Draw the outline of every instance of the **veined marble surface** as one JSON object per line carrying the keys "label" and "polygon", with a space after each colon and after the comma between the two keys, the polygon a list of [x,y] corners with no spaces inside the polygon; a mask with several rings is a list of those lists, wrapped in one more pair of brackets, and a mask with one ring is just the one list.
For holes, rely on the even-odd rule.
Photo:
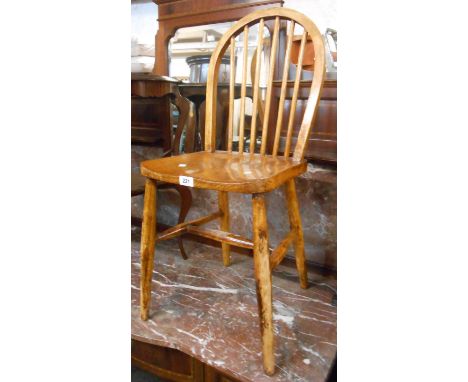
{"label": "veined marble surface", "polygon": [[220,249],[185,240],[189,260],[182,260],[174,240],[158,243],[156,247],[150,319],[145,322],[139,319],[139,230],[135,229],[133,233],[132,250],[132,339],[180,350],[242,381],[296,381],[319,382],[325,381],[336,354],[336,307],[332,305],[332,298],[336,285],[336,280],[309,272],[309,287],[306,291],[300,288],[296,269],[279,265],[273,273],[273,300],[274,312],[276,373],[272,378],[263,373],[261,343],[253,266],[253,258],[232,253],[232,266],[223,267]]}

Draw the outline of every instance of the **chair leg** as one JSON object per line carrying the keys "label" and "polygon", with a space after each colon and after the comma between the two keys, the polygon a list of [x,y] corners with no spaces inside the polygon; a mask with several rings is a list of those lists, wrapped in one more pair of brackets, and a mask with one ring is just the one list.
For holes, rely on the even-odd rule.
{"label": "chair leg", "polygon": [[149,315],[149,310],[151,298],[151,286],[154,263],[154,255],[156,232],[156,181],[148,178],[147,177],[145,187],[144,204],[142,230],[140,254],[141,258],[140,296],[140,314],[142,320],[147,320]]}
{"label": "chair leg", "polygon": [[[186,187],[178,185],[175,185],[175,187],[179,193],[180,197],[180,211],[179,215],[178,224],[183,223],[188,213],[192,203],[192,195],[190,189]],[[185,260],[187,257],[183,244],[183,240],[182,236],[179,236],[178,239],[179,248],[182,256]]]}
{"label": "chair leg", "polygon": [[265,373],[269,375],[273,375],[275,366],[274,359],[274,337],[272,315],[272,288],[270,264],[268,241],[268,232],[266,210],[264,194],[254,194],[252,198],[253,204],[253,230],[254,252],[254,264],[258,305],[260,321],[260,326],[262,339],[263,363]]}
{"label": "chair leg", "polygon": [[[218,199],[219,209],[223,214],[221,218],[220,225],[220,229],[223,231],[229,231],[230,227],[229,206],[228,193],[224,191],[218,191]],[[230,266],[230,245],[226,243],[222,243],[222,250],[223,262],[224,266]]]}
{"label": "chair leg", "polygon": [[296,265],[299,276],[301,288],[306,289],[308,285],[307,274],[307,268],[305,258],[304,244],[303,233],[295,185],[294,179],[290,179],[286,184],[286,195],[290,225],[291,230],[294,230],[296,234],[296,238],[294,242],[295,248]]}

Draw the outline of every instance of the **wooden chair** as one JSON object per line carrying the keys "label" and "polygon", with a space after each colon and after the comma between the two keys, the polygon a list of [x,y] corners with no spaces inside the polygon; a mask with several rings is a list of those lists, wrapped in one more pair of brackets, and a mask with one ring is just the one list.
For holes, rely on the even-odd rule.
{"label": "wooden chair", "polygon": [[[230,265],[230,245],[252,249],[254,254],[254,265],[262,342],[264,371],[271,376],[274,372],[274,336],[272,316],[272,290],[271,277],[272,271],[283,259],[290,244],[294,244],[297,269],[301,288],[307,288],[307,272],[305,260],[303,235],[294,178],[305,172],[308,165],[303,157],[316,112],[325,74],[324,46],[321,34],[313,22],[301,13],[285,8],[273,8],[254,12],[238,21],[221,39],[212,55],[209,68],[207,87],[205,133],[205,151],[142,162],[140,171],[146,178],[141,248],[141,319],[148,320],[149,312],[155,243],[175,237],[185,232],[216,240],[222,243],[222,258],[225,266]],[[259,27],[255,80],[253,84],[253,105],[251,137],[255,137],[257,124],[259,81],[261,66],[260,54],[263,44],[263,31],[266,21],[273,21],[271,57],[276,57],[280,25],[280,21],[287,21],[287,46],[282,75],[279,105],[273,149],[267,154],[267,139],[276,59],[270,59],[260,147],[257,154],[257,139],[250,139],[249,152],[244,152],[244,126],[247,67],[247,58],[242,61],[242,77],[238,152],[233,151],[234,90],[235,76],[235,38],[243,33],[243,48],[247,49],[249,28],[256,23]],[[156,235],[156,180],[165,182],[218,191],[219,210],[211,214],[176,226]],[[227,151],[216,150],[216,109],[218,70],[222,56],[229,49],[231,59],[230,98],[228,125]],[[265,198],[265,193],[273,190],[284,184],[291,230],[272,252],[269,247]],[[313,41],[315,53],[315,71],[306,108],[293,152],[291,149],[295,110],[305,46],[308,34]],[[228,192],[235,192],[252,194],[253,210],[253,241],[230,232]],[[284,155],[278,155],[292,41],[296,23],[303,28],[301,43],[285,146],[281,151]],[[220,230],[204,229],[200,225],[220,218]]]}
{"label": "wooden chair", "polygon": [[[186,137],[194,135],[195,129],[194,119],[189,117],[191,116],[189,112],[190,104],[188,100],[182,97],[177,89],[174,102],[179,111],[179,115],[176,128],[170,149],[162,153],[161,157],[168,157],[180,154],[181,142],[184,129],[186,132]],[[178,224],[183,223],[190,209],[192,202],[192,194],[188,188],[178,184],[162,183],[158,186],[159,190],[168,189],[174,189],[178,192],[180,200],[180,207],[179,211]],[[131,179],[131,197],[142,195],[145,191],[145,184],[146,180],[144,176],[133,170],[132,166]],[[187,138],[183,148],[184,152],[189,153],[194,151],[194,145],[193,138],[190,142]],[[132,142],[139,144],[155,143],[146,141],[139,136],[134,136],[132,130]],[[182,237],[178,237],[178,242],[181,255],[184,259],[188,259],[183,245]],[[137,222],[139,219],[132,217],[132,225]]]}

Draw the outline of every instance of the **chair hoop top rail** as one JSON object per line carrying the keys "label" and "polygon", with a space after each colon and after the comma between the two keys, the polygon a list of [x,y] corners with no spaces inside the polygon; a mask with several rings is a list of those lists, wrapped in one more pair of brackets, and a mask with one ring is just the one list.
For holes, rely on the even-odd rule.
{"label": "chair hoop top rail", "polygon": [[[245,123],[244,119],[245,107],[246,58],[248,43],[247,34],[253,25],[259,24],[261,31],[263,25],[270,21],[274,22],[275,26],[272,38],[271,56],[270,61],[274,70],[274,56],[277,52],[276,46],[278,39],[278,21],[290,21],[290,27],[287,33],[294,33],[294,25],[300,25],[304,30],[301,41],[301,52],[296,71],[301,72],[305,40],[312,40],[315,54],[314,65],[314,72],[307,103],[300,126],[292,156],[296,160],[303,159],[311,129],[317,113],[318,104],[325,76],[325,56],[324,43],[320,32],[316,26],[309,18],[297,11],[286,8],[272,8],[265,10],[260,10],[252,13],[239,20],[223,35],[211,57],[208,72],[206,96],[205,151],[212,152],[216,151],[216,118],[218,77],[221,61],[229,47],[231,55],[236,50],[230,46],[240,34],[244,33],[243,44],[238,45],[244,47],[244,55],[242,75],[242,92],[241,99],[240,132],[243,142],[239,142],[239,151],[243,152],[244,147],[249,147],[243,143]],[[257,103],[257,97],[253,97],[254,111],[252,118],[252,126],[250,148],[255,150],[256,142],[251,141],[256,138],[256,125],[257,112],[262,109]],[[229,104],[228,139],[228,151],[232,150],[234,107]],[[266,146],[265,139],[268,134],[268,117],[265,123],[260,123],[261,143],[260,153],[265,156]],[[270,101],[273,78],[272,73],[267,73],[267,112],[270,112]],[[260,55],[258,51],[255,73],[261,73],[265,69],[260,67]],[[256,76],[252,90],[255,95],[259,94],[259,80]],[[295,89],[293,99],[297,99],[298,83],[300,79],[300,73],[297,73],[295,80]],[[286,138],[288,147],[291,144],[293,130],[290,126]],[[234,88],[235,75],[230,75],[230,91],[232,92]],[[279,133],[276,127],[275,138],[275,152],[278,148],[277,137]],[[259,39],[261,50],[263,37],[263,32]],[[234,97],[230,94],[229,102],[234,103]],[[279,108],[284,108],[284,96]],[[286,148],[285,156],[289,156],[289,147]],[[289,66],[289,55],[284,64]],[[283,76],[281,83],[289,80]],[[296,111],[294,106],[292,112]],[[231,57],[231,62],[235,61]]]}

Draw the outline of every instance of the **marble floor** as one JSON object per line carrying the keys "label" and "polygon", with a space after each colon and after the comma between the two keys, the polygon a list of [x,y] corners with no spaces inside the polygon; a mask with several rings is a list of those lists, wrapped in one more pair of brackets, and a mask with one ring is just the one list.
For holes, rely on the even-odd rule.
{"label": "marble floor", "polygon": [[276,374],[271,377],[264,374],[262,368],[261,345],[252,257],[233,253],[231,267],[223,267],[220,249],[189,241],[185,241],[189,260],[183,260],[178,251],[176,241],[172,240],[158,244],[156,249],[151,311],[149,320],[144,322],[139,319],[139,229],[134,229],[132,237],[132,339],[180,350],[200,360],[241,381],[313,381],[322,382],[326,380],[336,355],[337,310],[333,296],[336,289],[336,278],[309,272],[310,287],[305,291],[300,288],[295,269],[280,264],[273,273],[273,299],[274,311]]}

